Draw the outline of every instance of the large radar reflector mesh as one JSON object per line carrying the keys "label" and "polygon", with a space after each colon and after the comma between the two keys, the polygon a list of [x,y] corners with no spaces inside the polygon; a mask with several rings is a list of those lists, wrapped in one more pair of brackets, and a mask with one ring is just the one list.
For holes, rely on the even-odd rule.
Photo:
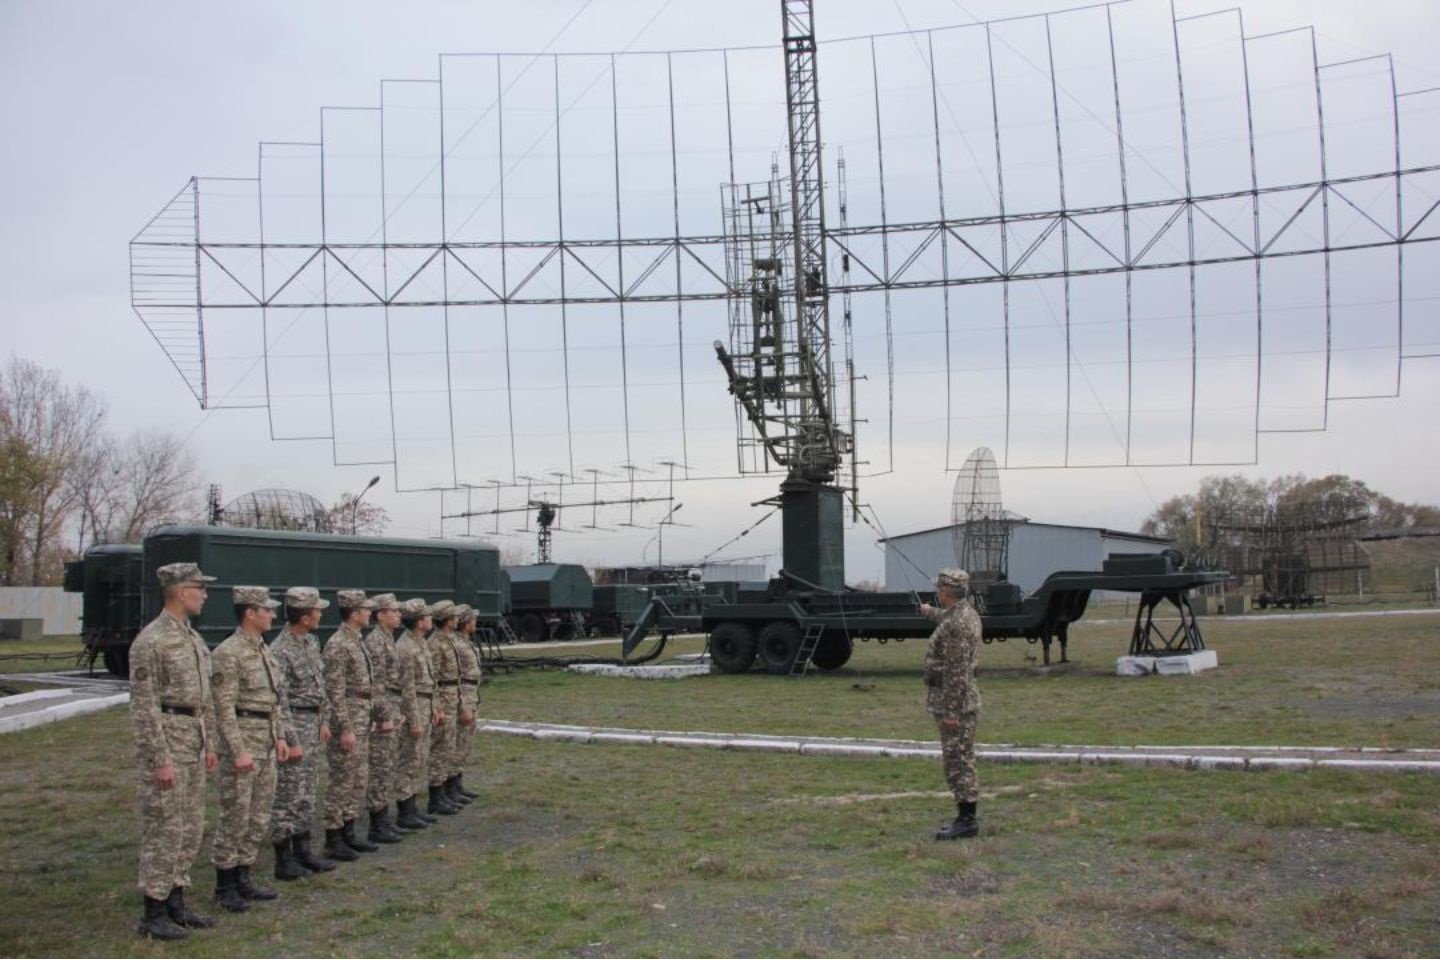
{"label": "large radar reflector mesh", "polygon": [[970,454],[957,475],[952,502],[952,532],[957,563],[970,574],[972,589],[983,593],[984,588],[1007,578],[1010,532],[1017,518],[1005,511],[1002,501],[998,466],[993,451],[981,446]]}

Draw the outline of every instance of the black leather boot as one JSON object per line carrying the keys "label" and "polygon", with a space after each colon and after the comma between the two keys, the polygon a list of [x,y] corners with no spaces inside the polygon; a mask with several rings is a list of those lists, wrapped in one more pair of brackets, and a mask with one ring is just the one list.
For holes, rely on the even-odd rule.
{"label": "black leather boot", "polygon": [[236,888],[246,900],[255,901],[267,901],[277,899],[278,894],[271,890],[256,886],[252,881],[249,865],[241,865],[236,867]]}
{"label": "black leather boot", "polygon": [[958,815],[953,822],[936,833],[935,840],[951,840],[975,837],[979,832],[979,825],[976,802],[963,802],[958,805]]}
{"label": "black leather boot", "polygon": [[431,814],[452,815],[458,813],[458,808],[447,800],[444,794],[444,785],[430,785],[428,796],[427,813]]}
{"label": "black leather boot", "polygon": [[217,877],[214,898],[223,909],[230,912],[245,912],[250,908],[250,904],[240,893],[237,887],[237,868],[229,868],[225,869],[217,868],[216,873]]}
{"label": "black leather boot", "polygon": [[323,852],[325,856],[337,861],[352,862],[359,859],[359,854],[347,844],[341,829],[333,829],[327,828],[325,844]]}
{"label": "black leather boot", "polygon": [[366,839],[373,843],[387,844],[398,843],[404,838],[391,827],[388,820],[388,811],[387,807],[369,810],[369,826]]}
{"label": "black leather boot", "polygon": [[399,828],[406,830],[419,830],[426,829],[430,826],[429,822],[418,815],[416,808],[416,799],[413,795],[397,801],[398,813],[396,824]]}
{"label": "black leather boot", "polygon": [[184,902],[184,888],[177,886],[172,889],[165,902],[166,911],[170,919],[176,924],[182,927],[197,929],[211,928],[215,926],[214,918],[193,912]]}
{"label": "black leather boot", "polygon": [[296,862],[305,869],[313,873],[328,872],[335,870],[337,865],[330,860],[315,856],[311,853],[309,845],[311,835],[307,832],[292,836],[292,847]]}
{"label": "black leather boot", "polygon": [[456,776],[455,780],[457,789],[460,795],[470,800],[478,799],[479,794],[475,792],[467,790],[464,786],[463,781],[463,773]]}
{"label": "black leather boot", "polygon": [[292,850],[292,841],[288,838],[273,845],[275,857],[275,876],[278,881],[294,881],[310,875],[310,871],[297,861]]}
{"label": "black leather boot", "polygon": [[444,782],[445,796],[451,803],[459,808],[468,805],[472,800],[460,791],[459,782],[459,776],[457,775],[449,778]]}
{"label": "black leather boot", "polygon": [[188,937],[189,931],[174,921],[169,915],[167,909],[167,900],[145,897],[142,919],[137,927],[137,934],[159,940],[178,940]]}
{"label": "black leather boot", "polygon": [[342,835],[347,845],[358,852],[366,853],[378,851],[379,846],[357,836],[354,819],[345,821],[342,831]]}

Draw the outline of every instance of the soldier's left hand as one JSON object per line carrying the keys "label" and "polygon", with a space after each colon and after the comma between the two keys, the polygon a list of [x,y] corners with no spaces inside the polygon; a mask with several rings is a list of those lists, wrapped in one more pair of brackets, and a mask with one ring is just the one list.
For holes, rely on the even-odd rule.
{"label": "soldier's left hand", "polygon": [[213,773],[219,768],[219,760],[218,753],[207,751],[204,754],[204,766],[207,773]]}
{"label": "soldier's left hand", "polygon": [[283,738],[276,741],[276,757],[278,763],[286,763],[290,758],[290,751],[287,743]]}
{"label": "soldier's left hand", "polygon": [[461,711],[460,716],[460,722],[462,726],[469,727],[473,726],[475,722],[475,717],[474,713],[466,711]]}
{"label": "soldier's left hand", "polygon": [[304,752],[302,746],[298,744],[289,745],[289,762],[295,763],[303,760]]}
{"label": "soldier's left hand", "polygon": [[385,733],[391,732],[395,729],[395,725],[393,721],[387,720],[382,722],[378,726],[378,732]]}
{"label": "soldier's left hand", "polygon": [[946,716],[941,721],[940,725],[945,732],[954,733],[958,733],[961,728],[961,722],[959,718],[954,716]]}
{"label": "soldier's left hand", "polygon": [[445,719],[443,712],[435,711],[432,716],[432,726],[439,727],[444,725]]}
{"label": "soldier's left hand", "polygon": [[340,735],[340,744],[342,749],[347,752],[353,752],[357,745],[357,739],[354,733],[347,730]]}
{"label": "soldier's left hand", "polygon": [[332,734],[328,724],[322,723],[319,730],[320,742],[328,744],[332,738]]}

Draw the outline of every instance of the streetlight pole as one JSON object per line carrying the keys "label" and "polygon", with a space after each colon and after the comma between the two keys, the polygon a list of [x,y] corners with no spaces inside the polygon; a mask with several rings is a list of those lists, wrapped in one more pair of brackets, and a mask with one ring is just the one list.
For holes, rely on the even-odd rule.
{"label": "streetlight pole", "polygon": [[683,503],[677,503],[660,522],[658,526],[657,537],[658,541],[657,554],[657,566],[663,568],[663,528],[667,523],[671,523],[674,514],[683,507]]}
{"label": "streetlight pole", "polygon": [[381,478],[378,474],[372,478],[364,489],[353,498],[351,508],[351,535],[355,536],[357,532],[358,506],[359,501],[368,491],[379,483]]}

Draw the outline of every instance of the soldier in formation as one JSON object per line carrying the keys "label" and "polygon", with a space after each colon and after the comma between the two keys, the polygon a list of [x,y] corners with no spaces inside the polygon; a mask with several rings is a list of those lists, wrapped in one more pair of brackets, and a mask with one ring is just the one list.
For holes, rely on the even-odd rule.
{"label": "soldier in formation", "polygon": [[328,604],[314,587],[297,586],[286,590],[284,601],[286,624],[271,648],[287,694],[293,740],[287,740],[292,748],[291,762],[281,765],[278,773],[271,836],[276,858],[275,873],[278,880],[293,881],[315,873],[335,870],[335,863],[311,852],[310,833],[315,816],[321,746],[332,738],[320,642],[314,633]]}
{"label": "soldier in formation", "polygon": [[935,834],[936,839],[949,840],[978,836],[977,806],[979,797],[975,765],[975,739],[981,702],[974,674],[982,633],[982,621],[968,598],[969,575],[963,570],[945,569],[935,579],[938,606],[922,604],[919,612],[936,623],[924,658],[924,675],[927,686],[926,705],[939,727],[945,776],[959,809],[956,819]]}
{"label": "soldier in formation", "polygon": [[324,649],[325,681],[335,735],[329,746],[330,778],[325,807],[326,855],[342,861],[354,861],[361,852],[376,852],[378,846],[355,835],[355,822],[365,801],[372,725],[388,725],[388,714],[375,692],[374,672],[362,633],[369,623],[373,605],[360,590],[339,590],[336,597],[343,623],[328,641]]}
{"label": "soldier in formation", "polygon": [[428,768],[428,814],[453,815],[459,812],[460,805],[453,802],[446,792],[446,785],[456,749],[460,702],[460,671],[453,633],[456,621],[456,606],[451,601],[441,600],[431,607],[434,630],[427,640],[427,645],[435,687],[434,705],[438,720],[432,730]]}
{"label": "soldier in formation", "polygon": [[[205,774],[218,774],[221,807],[211,854],[217,873],[215,898],[225,910],[240,912],[277,894],[254,884],[251,872],[266,836],[274,845],[276,878],[290,882],[336,865],[310,853],[309,835],[315,812],[320,747],[328,745],[330,778],[324,811],[328,854],[347,860],[402,838],[396,829],[421,830],[437,820],[416,808],[419,785],[430,787],[430,809],[452,813],[478,796],[463,789],[462,775],[475,729],[481,671],[472,638],[476,628],[475,610],[443,599],[432,606],[417,598],[400,603],[392,593],[369,598],[360,590],[337,591],[342,624],[322,649],[314,634],[327,603],[313,587],[292,587],[285,594],[286,623],[271,649],[263,641],[280,606],[263,586],[239,586],[232,590],[237,629],[211,653],[188,621],[203,609],[209,580],[194,563],[176,563],[158,570],[166,610],[138,636],[131,650],[131,712],[136,738],[142,829],[139,884],[145,906],[138,932],[157,939],[182,939],[190,928],[213,927],[214,919],[190,911],[183,899],[203,831]],[[371,814],[367,841],[357,837],[354,824],[362,803]],[[388,810],[393,797],[399,816],[392,822]],[[376,625],[364,635],[373,613]]]}
{"label": "soldier in formation", "polygon": [[271,628],[278,603],[271,599],[265,587],[237,586],[232,591],[237,626],[235,632],[218,646],[212,654],[211,686],[220,746],[219,786],[220,815],[213,839],[213,862],[217,872],[215,899],[226,911],[237,912],[248,910],[251,902],[276,899],[275,892],[253,885],[250,874],[261,845],[269,835],[278,765],[289,759],[284,691],[278,667],[264,641],[264,633]]}
{"label": "soldier in formation", "polygon": [[405,629],[396,646],[404,725],[398,737],[397,788],[398,826],[410,829],[423,829],[435,821],[436,817],[416,810],[416,795],[421,782],[427,783],[432,729],[444,721],[434,705],[435,686],[426,639],[431,623],[430,609],[422,599],[409,599],[401,605],[402,623]]}
{"label": "soldier in formation", "polygon": [[478,624],[478,613],[467,605],[460,605],[456,635],[456,645],[460,674],[460,711],[457,747],[451,763],[451,776],[446,783],[450,796],[459,802],[466,803],[478,798],[477,794],[464,788],[463,773],[474,743],[478,712],[479,694],[482,672],[474,637]]}
{"label": "soldier in formation", "polygon": [[164,611],[140,632],[130,649],[130,713],[135,735],[141,830],[138,886],[145,903],[139,933],[163,941],[188,937],[188,929],[214,926],[214,919],[192,912],[184,902],[184,891],[191,885],[190,868],[199,849],[204,823],[205,778],[217,769],[217,738],[211,706],[209,650],[188,620],[201,612],[207,596],[206,583],[214,580],[192,562],[162,565],[156,573],[163,593]]}
{"label": "soldier in formation", "polygon": [[374,696],[386,710],[387,722],[377,725],[370,735],[369,776],[366,791],[366,805],[369,812],[368,840],[373,843],[397,842],[402,837],[390,815],[390,804],[396,800],[395,779],[399,732],[404,724],[396,642],[401,623],[400,606],[394,593],[371,596],[374,625],[364,640],[374,676]]}

